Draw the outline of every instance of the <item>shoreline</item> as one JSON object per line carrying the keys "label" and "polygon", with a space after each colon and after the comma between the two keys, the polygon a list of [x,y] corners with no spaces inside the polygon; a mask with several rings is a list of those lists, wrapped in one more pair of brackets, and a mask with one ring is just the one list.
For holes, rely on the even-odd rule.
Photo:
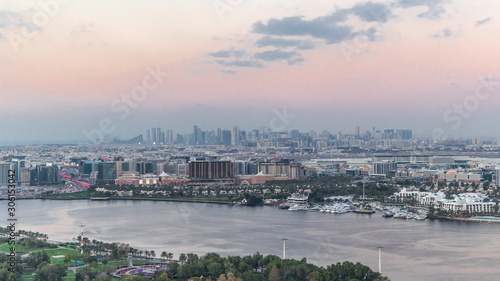
{"label": "shoreline", "polygon": [[441,216],[436,216],[427,219],[447,220],[450,221],[468,222],[479,223],[500,223],[500,217],[487,216],[483,216],[475,218],[476,217],[466,218],[455,217]]}
{"label": "shoreline", "polygon": [[231,202],[222,201],[206,200],[185,199],[167,198],[150,198],[144,197],[146,198],[123,197],[100,197],[78,198],[58,198],[42,197],[40,198],[19,198],[19,200],[27,199],[56,200],[78,200],[101,201],[123,200],[142,201],[163,201],[176,202],[199,203],[219,204],[222,205],[235,205]]}

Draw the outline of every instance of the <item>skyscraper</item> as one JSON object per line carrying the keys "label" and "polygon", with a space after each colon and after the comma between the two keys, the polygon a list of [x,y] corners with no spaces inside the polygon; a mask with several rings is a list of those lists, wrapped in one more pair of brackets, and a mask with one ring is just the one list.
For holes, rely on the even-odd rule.
{"label": "skyscraper", "polygon": [[157,141],[156,136],[157,138],[156,128],[152,128],[152,141],[153,143],[157,143]]}
{"label": "skyscraper", "polygon": [[156,128],[156,140],[157,144],[162,143],[162,136],[161,138],[162,133],[160,128],[158,128],[160,127]]}
{"label": "skyscraper", "polygon": [[199,138],[199,130],[197,126],[195,124],[193,127],[193,131],[191,139],[191,144],[195,145],[198,144]]}
{"label": "skyscraper", "polygon": [[239,145],[240,139],[240,131],[238,127],[237,126],[233,126],[231,134],[231,145]]}
{"label": "skyscraper", "polygon": [[231,131],[227,130],[222,130],[221,135],[221,144],[226,145],[231,145],[232,139],[232,135]]}

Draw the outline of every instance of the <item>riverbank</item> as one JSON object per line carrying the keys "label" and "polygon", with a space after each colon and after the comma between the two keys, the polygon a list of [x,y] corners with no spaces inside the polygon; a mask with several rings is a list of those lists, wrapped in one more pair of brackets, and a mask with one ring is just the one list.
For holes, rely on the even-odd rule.
{"label": "riverbank", "polygon": [[479,217],[479,216],[467,218],[457,217],[442,216],[438,216],[434,215],[427,218],[429,219],[448,220],[452,221],[469,222],[473,222],[477,223],[481,222],[486,223],[500,223],[500,217],[484,216]]}
{"label": "riverbank", "polygon": [[[57,194],[49,196],[43,197],[37,199],[52,200],[93,200],[97,201],[120,200],[126,200],[149,201],[167,201],[176,202],[199,203],[219,204],[224,205],[233,205],[234,203],[225,198],[215,199],[217,200],[211,199],[208,200],[204,198],[195,197],[175,198],[146,197],[134,196],[128,196],[112,197],[114,196],[106,197],[91,197],[85,194],[85,192],[78,192],[80,193]],[[34,199],[33,197],[29,199]]]}

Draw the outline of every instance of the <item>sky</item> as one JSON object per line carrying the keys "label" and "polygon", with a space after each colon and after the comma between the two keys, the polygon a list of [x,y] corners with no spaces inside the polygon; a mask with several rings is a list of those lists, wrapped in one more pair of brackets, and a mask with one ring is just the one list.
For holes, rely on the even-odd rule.
{"label": "sky", "polygon": [[328,1],[265,0],[141,0],[68,0],[12,1],[0,2],[0,141],[84,140],[90,135],[117,136],[126,139],[144,133],[147,128],[173,129],[175,133],[189,133],[195,124],[203,129],[230,128],[235,124],[244,130],[266,127],[279,131],[296,129],[352,133],[358,125],[362,132],[376,128],[413,129],[416,136],[440,138],[451,137],[499,137],[500,89],[498,67],[500,63],[500,19],[496,16],[500,10],[500,2],[493,0],[470,1],[462,0]]}

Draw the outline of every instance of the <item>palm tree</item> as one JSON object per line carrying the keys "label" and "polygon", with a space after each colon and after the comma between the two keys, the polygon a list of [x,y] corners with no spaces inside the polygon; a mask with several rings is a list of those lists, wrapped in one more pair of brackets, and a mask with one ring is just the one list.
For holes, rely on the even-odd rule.
{"label": "palm tree", "polygon": [[167,256],[167,252],[165,251],[164,250],[161,254],[161,258],[165,259]]}
{"label": "palm tree", "polygon": [[168,257],[166,258],[170,260],[173,259],[173,253],[169,252],[170,253],[167,253],[166,257]]}
{"label": "palm tree", "polygon": [[182,253],[179,255],[179,261],[182,263],[184,263],[186,260],[187,259],[186,254]]}
{"label": "palm tree", "polygon": [[151,250],[150,253],[151,257],[153,257],[153,259],[156,255],[155,251],[153,250]]}

